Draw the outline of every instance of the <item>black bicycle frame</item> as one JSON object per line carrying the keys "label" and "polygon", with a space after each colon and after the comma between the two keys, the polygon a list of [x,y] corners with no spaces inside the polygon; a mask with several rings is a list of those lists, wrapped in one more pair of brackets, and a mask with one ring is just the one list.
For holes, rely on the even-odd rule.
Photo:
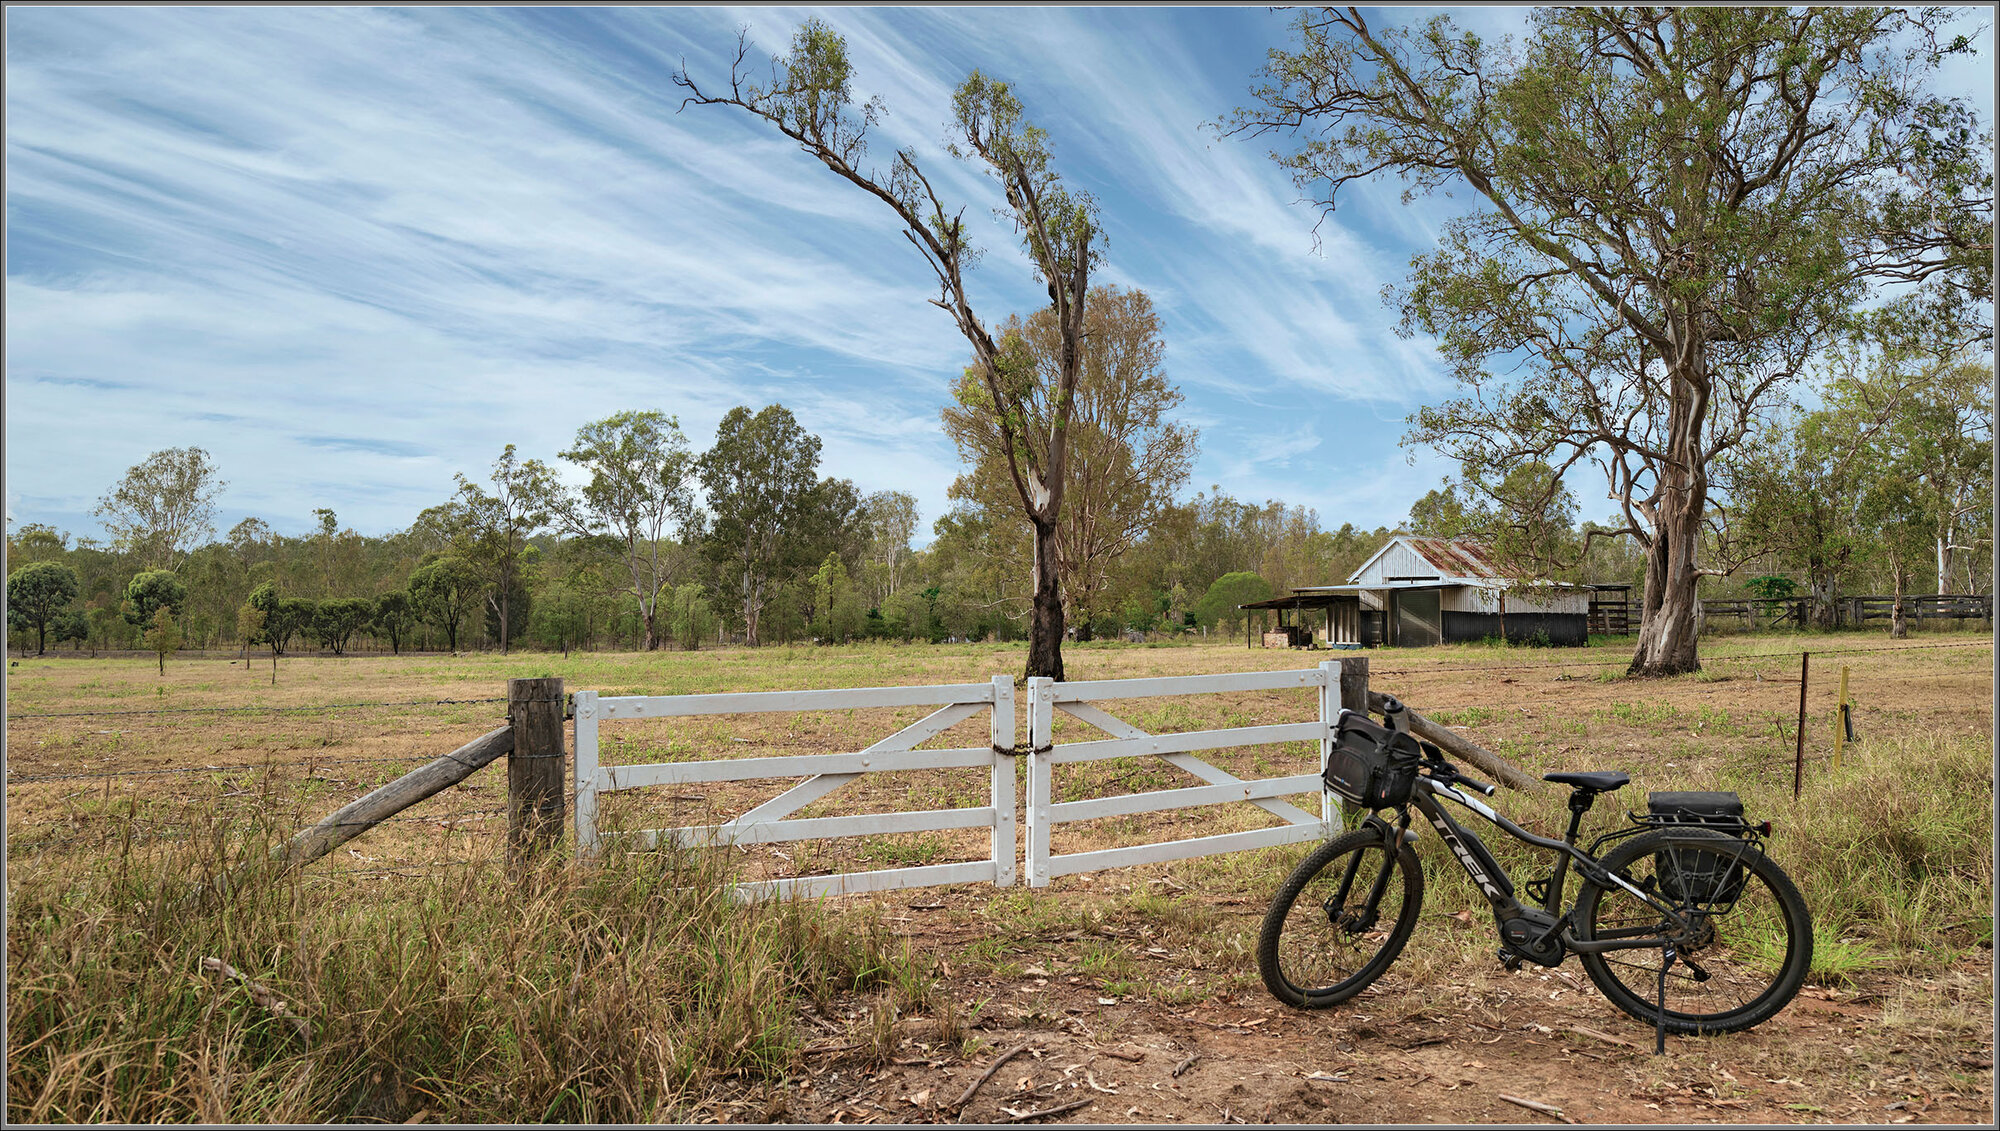
{"label": "black bicycle frame", "polygon": [[1647,892],[1602,868],[1593,856],[1566,840],[1541,837],[1525,830],[1491,808],[1452,787],[1419,776],[1410,803],[1426,818],[1502,920],[1519,914],[1526,909],[1514,896],[1514,884],[1476,834],[1455,822],[1435,798],[1444,796],[1461,804],[1519,841],[1559,854],[1542,909],[1557,919],[1552,930],[1566,950],[1573,953],[1597,953],[1629,949],[1659,949],[1673,941],[1671,936],[1658,933],[1585,940],[1576,938],[1566,912],[1560,910],[1566,873],[1571,861],[1585,880],[1601,887],[1621,887],[1667,917],[1681,931],[1690,926],[1678,911]]}

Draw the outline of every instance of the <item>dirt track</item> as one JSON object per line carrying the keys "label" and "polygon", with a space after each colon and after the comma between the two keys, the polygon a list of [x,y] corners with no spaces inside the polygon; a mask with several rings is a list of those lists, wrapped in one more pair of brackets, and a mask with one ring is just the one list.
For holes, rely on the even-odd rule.
{"label": "dirt track", "polygon": [[[1067,1123],[1862,1123],[1989,1124],[1992,1113],[1991,1030],[1968,1041],[1884,1025],[1884,1011],[1899,988],[1891,978],[1866,980],[1848,992],[1811,987],[1779,1017],[1748,1033],[1708,1038],[1668,1037],[1666,1056],[1653,1056],[1653,1031],[1610,1007],[1575,967],[1505,973],[1488,955],[1419,987],[1397,969],[1354,1003],[1326,1013],[1293,1012],[1249,987],[1177,1007],[1138,998],[1113,1001],[1064,959],[1081,941],[1065,933],[1029,944],[1024,972],[1012,977],[954,975],[945,991],[964,1001],[992,1000],[973,1031],[984,1047],[965,1061],[937,1038],[935,1018],[905,1017],[898,1024],[900,1045],[890,1063],[871,1069],[866,1051],[839,1050],[868,1025],[869,1003],[857,997],[820,1018],[802,1013],[801,1030],[816,1036],[809,1075],[784,1088],[720,1089],[706,1111],[715,1118],[828,1123],[951,1121],[955,1102],[999,1053],[1026,1045],[975,1092],[959,1117],[965,1123],[999,1123],[1089,1100],[1052,1118]],[[908,918],[913,945],[945,956],[977,934],[979,892],[889,900],[890,918]],[[1491,934],[1488,924],[1466,927],[1428,913],[1410,949]],[[1990,951],[1948,976],[1975,1009],[1990,980]],[[1224,911],[1241,930],[1253,930],[1262,908],[1249,900]],[[1188,957],[1170,951],[1149,957],[1164,974]],[[1146,941],[1116,926],[1107,937]]]}

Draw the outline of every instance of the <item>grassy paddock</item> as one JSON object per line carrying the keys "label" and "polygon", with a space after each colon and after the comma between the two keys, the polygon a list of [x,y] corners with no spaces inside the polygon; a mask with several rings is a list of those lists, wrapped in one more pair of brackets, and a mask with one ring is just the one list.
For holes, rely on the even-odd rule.
{"label": "grassy paddock", "polygon": [[[348,1119],[399,1121],[420,1110],[464,1122],[669,1121],[718,1074],[780,1077],[801,1052],[796,1005],[879,984],[894,992],[890,1006],[924,1006],[927,981],[869,904],[834,909],[798,901],[739,907],[714,859],[614,854],[603,868],[575,869],[556,860],[523,883],[508,882],[497,867],[465,868],[384,885],[295,874],[242,886],[226,899],[205,903],[202,884],[262,846],[256,830],[217,826],[195,844],[149,847],[131,843],[95,865],[20,876],[9,903],[9,1120],[28,1122],[313,1122]],[[307,1028],[302,1037],[245,987],[200,970],[209,955],[230,963],[272,991]]]}
{"label": "grassy paddock", "polygon": [[[1217,993],[1257,993],[1251,947],[1261,906],[1304,846],[1062,879],[1044,891],[961,888],[963,942],[903,938],[883,921],[894,897],[737,907],[722,894],[734,876],[779,866],[755,855],[719,859],[614,853],[599,871],[552,862],[534,884],[507,882],[492,810],[505,796],[490,770],[300,874],[251,885],[212,907],[189,902],[194,886],[414,764],[497,725],[498,704],[434,702],[495,698],[509,677],[561,675],[569,688],[647,694],[981,681],[1022,667],[1021,645],[870,646],[634,655],[304,658],[245,670],[224,660],[174,661],[162,679],[151,660],[23,660],[9,679],[9,1106],[12,1121],[283,1122],[432,1116],[466,1122],[673,1121],[722,1077],[775,1083],[821,1046],[886,1059],[912,1031],[939,1050],[965,1050],[981,1001],[941,990],[946,973],[1010,976],[1038,966],[1090,981],[1106,996],[1177,1007]],[[1377,686],[1538,773],[1555,769],[1626,769],[1635,782],[1594,814],[1589,828],[1609,828],[1650,789],[1733,789],[1778,829],[1772,850],[1802,886],[1818,925],[1815,980],[1834,986],[1867,975],[1900,979],[1888,1012],[1913,1038],[1970,1031],[1990,1012],[1991,988],[1946,973],[1969,949],[1991,944],[1991,650],[1970,633],[1885,650],[1880,634],[1707,640],[1702,674],[1645,683],[1621,679],[1626,641],[1568,650],[1477,646],[1369,654]],[[821,712],[606,725],[607,762],[858,749],[922,713]],[[1463,875],[1427,837],[1428,914],[1386,987],[1455,984],[1491,966],[1492,928]],[[1328,656],[1217,645],[1155,647],[1107,644],[1066,649],[1073,679],[1307,667]],[[1120,702],[1114,713],[1156,733],[1310,718],[1310,695],[1276,692]],[[1060,852],[1269,825],[1262,810],[1241,804],[1059,828]],[[982,774],[940,770],[834,795],[806,814],[983,805]],[[786,868],[881,867],[980,857],[984,843],[969,834],[919,834],[796,859]],[[1192,785],[1184,772],[1142,759],[1060,767],[1058,800]],[[609,821],[711,823],[784,786],[766,790],[605,808]],[[1314,753],[1291,743],[1211,759],[1244,777],[1297,772]],[[1804,794],[1791,797],[1799,647],[1813,650]],[[229,961],[310,1025],[304,1041],[241,986],[200,970],[204,956]],[[1495,802],[1531,830],[1559,834],[1566,817],[1561,790]],[[1862,742],[1830,764],[1834,687],[1846,664]],[[1519,881],[1541,874],[1547,860],[1493,836],[1488,842]],[[859,991],[868,1008],[839,1022],[800,1015]],[[984,744],[983,718],[935,739],[937,745]],[[1062,742],[1096,737],[1087,726],[1061,720]],[[229,707],[204,714],[106,714]]]}

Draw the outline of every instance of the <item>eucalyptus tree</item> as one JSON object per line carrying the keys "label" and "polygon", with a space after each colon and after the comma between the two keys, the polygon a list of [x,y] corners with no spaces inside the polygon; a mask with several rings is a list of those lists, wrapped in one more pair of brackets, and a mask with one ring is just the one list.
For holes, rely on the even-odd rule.
{"label": "eucalyptus tree", "polygon": [[136,555],[146,567],[173,570],[185,553],[213,533],[216,498],[225,486],[204,448],[192,447],[158,450],[130,469],[113,489],[99,500],[94,510],[120,550]]}
{"label": "eucalyptus tree", "polygon": [[1429,443],[1496,480],[1516,463],[1540,459],[1561,474],[1596,464],[1624,521],[1610,533],[1632,536],[1647,550],[1642,622],[1630,672],[1656,676],[1698,669],[1696,583],[1717,568],[1701,561],[1713,459],[1736,446],[1877,281],[1910,270],[1891,193],[1905,181],[1902,143],[1939,118],[1970,113],[1925,89],[1943,54],[1965,46],[1936,39],[1950,15],[1935,8],[1536,8],[1525,43],[1491,43],[1440,16],[1413,28],[1372,27],[1356,8],[1306,10],[1295,19],[1296,44],[1273,53],[1254,107],[1233,117],[1236,132],[1305,135],[1300,145],[1275,157],[1329,211],[1344,188],[1389,173],[1403,179],[1406,197],[1469,187],[1475,209],[1445,224],[1439,243],[1390,294],[1405,333],[1435,335],[1464,395],[1417,413],[1408,440]]}
{"label": "eucalyptus tree", "polygon": [[[1054,168],[1046,133],[1028,121],[1011,87],[974,69],[953,94],[950,154],[979,166],[997,182],[1006,204],[999,212],[1014,225],[1035,275],[1045,285],[1059,342],[1053,384],[1043,385],[1039,374],[1019,360],[1019,343],[994,336],[974,311],[966,277],[978,254],[965,227],[964,208],[947,205],[909,147],[896,151],[887,169],[867,166],[867,131],[885,110],[879,97],[857,103],[850,89],[852,70],[845,39],[819,19],[809,19],[796,31],[788,55],[773,58],[768,80],[759,80],[746,65],[748,42],[740,37],[727,88],[704,88],[682,67],[672,80],[688,92],[687,104],[735,106],[766,121],[837,175],[891,208],[940,287],[932,303],[948,313],[973,349],[975,371],[983,384],[1011,485],[1033,535],[1031,629],[1026,674],[1062,678],[1063,607],[1056,532],[1064,503],[1069,425],[1082,364],[1085,305],[1091,271],[1099,259],[1100,228],[1094,200],[1066,186]],[[1028,426],[1031,405],[1045,403],[1039,426]]]}
{"label": "eucalyptus tree", "polygon": [[[1187,481],[1196,451],[1196,429],[1172,417],[1184,398],[1166,373],[1159,319],[1145,291],[1102,286],[1091,289],[1086,300],[1081,373],[1075,385],[1067,436],[1063,507],[1054,539],[1067,620],[1074,620],[1079,639],[1087,639],[1092,620],[1110,611],[1109,596],[1116,568]],[[972,469],[951,487],[951,494],[989,510],[999,522],[1018,509],[1004,449],[1007,442],[976,360],[954,387],[954,403],[941,410],[945,431]],[[1051,311],[1044,309],[1002,323],[1002,340],[1017,344],[1014,361],[1032,374],[1022,408],[1026,432],[1047,432],[1053,407],[1043,394],[1061,384],[1062,334]]]}
{"label": "eucalyptus tree", "polygon": [[459,631],[465,617],[480,600],[483,586],[479,573],[472,564],[459,557],[448,555],[437,555],[423,562],[411,574],[407,583],[407,592],[412,610],[418,618],[444,631],[449,652],[457,652]]}
{"label": "eucalyptus tree", "polygon": [[29,522],[7,539],[7,561],[17,567],[44,561],[61,561],[69,550],[69,535],[47,524]]}
{"label": "eucalyptus tree", "polygon": [[590,474],[589,481],[574,491],[549,478],[544,485],[544,505],[556,526],[578,539],[608,534],[620,546],[629,592],[633,593],[644,628],[643,648],[649,652],[658,646],[660,635],[656,622],[662,593],[670,594],[685,565],[686,552],[669,533],[685,538],[695,525],[694,458],[676,418],[657,411],[624,411],[580,427],[571,447],[558,454]]}
{"label": "eucalyptus tree", "polygon": [[508,444],[493,465],[490,481],[495,490],[491,493],[462,474],[456,475],[457,495],[446,507],[444,520],[457,556],[481,571],[487,583],[485,595],[490,612],[494,614],[502,653],[508,652],[512,628],[518,619],[513,614],[512,602],[524,591],[523,569],[535,555],[527,540],[546,525],[550,516],[546,505],[548,469],[537,461],[519,462],[514,444]]}
{"label": "eucalyptus tree", "polygon": [[867,517],[869,543],[868,552],[872,574],[871,597],[877,606],[898,591],[910,552],[910,542],[918,528],[919,512],[916,498],[905,491],[877,491],[866,496],[860,504]]}
{"label": "eucalyptus tree", "polygon": [[717,567],[724,587],[735,595],[749,645],[760,644],[760,619],[779,586],[812,569],[849,534],[858,516],[859,498],[849,481],[819,479],[820,438],[805,431],[786,407],[776,403],[754,413],[745,406],[732,407],[719,424],[714,445],[697,460],[698,473],[706,494],[709,517],[703,536],[703,551]]}

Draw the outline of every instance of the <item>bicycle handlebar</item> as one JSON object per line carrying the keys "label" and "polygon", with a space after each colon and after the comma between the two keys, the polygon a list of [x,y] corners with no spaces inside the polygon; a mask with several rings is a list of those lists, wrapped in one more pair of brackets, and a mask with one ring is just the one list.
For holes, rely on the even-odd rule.
{"label": "bicycle handlebar", "polygon": [[1497,787],[1470,777],[1462,772],[1458,767],[1445,759],[1441,749],[1428,741],[1419,740],[1419,745],[1426,758],[1426,765],[1430,772],[1430,776],[1441,784],[1450,787],[1463,786],[1490,798],[1497,793]]}
{"label": "bicycle handlebar", "polygon": [[1460,773],[1455,775],[1451,784],[1455,786],[1465,786],[1485,796],[1491,797],[1497,793],[1497,787],[1471,778]]}

